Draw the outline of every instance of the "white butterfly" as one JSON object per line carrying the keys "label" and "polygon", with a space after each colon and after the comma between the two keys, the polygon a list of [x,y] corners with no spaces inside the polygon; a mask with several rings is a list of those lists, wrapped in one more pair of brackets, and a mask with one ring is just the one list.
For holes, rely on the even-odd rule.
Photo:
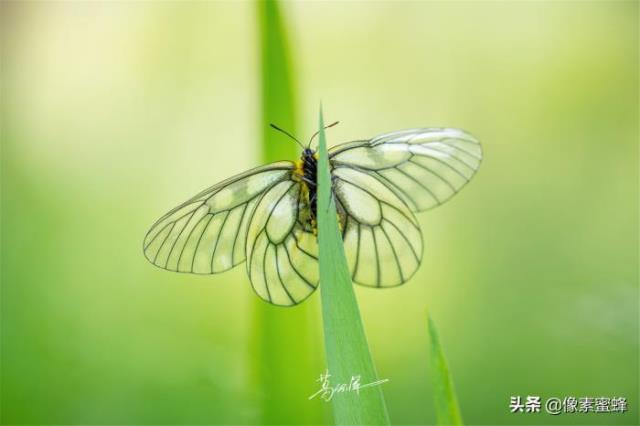
{"label": "white butterfly", "polygon": [[[261,298],[275,305],[286,306],[296,305],[311,295],[318,286],[318,249],[316,235],[316,151],[306,147],[298,161],[283,161],[256,168],[226,180],[204,191],[167,213],[153,225],[144,240],[144,254],[151,263],[167,270],[200,274],[211,274],[223,272],[245,261],[248,274],[254,290]],[[348,262],[354,283],[372,287],[391,287],[405,283],[416,271],[421,261],[423,249],[422,234],[414,214],[442,204],[459,191],[474,175],[481,163],[482,150],[478,140],[462,130],[446,128],[423,128],[398,131],[378,136],[372,139],[345,143],[329,149],[329,157],[334,195]]]}

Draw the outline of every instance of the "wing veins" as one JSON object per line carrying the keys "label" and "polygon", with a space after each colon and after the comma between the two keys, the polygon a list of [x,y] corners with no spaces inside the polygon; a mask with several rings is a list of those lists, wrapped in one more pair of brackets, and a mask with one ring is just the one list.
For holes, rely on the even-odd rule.
{"label": "wing veins", "polygon": [[376,174],[383,185],[387,186],[390,190],[396,190],[408,200],[413,204],[414,208],[413,210],[418,211],[418,205],[408,193],[398,185],[392,182],[391,180],[377,171],[373,170],[371,171]]}
{"label": "wing veins", "polygon": [[418,163],[410,160],[410,163],[415,165],[430,173],[435,176],[442,181],[451,189],[455,195],[458,191],[453,184],[439,174],[425,166]]}
{"label": "wing veins", "polygon": [[[332,152],[330,152],[328,156],[329,158],[330,159],[337,155],[350,150],[362,147],[372,146],[370,144],[371,140],[361,140],[359,141],[353,141],[340,144],[334,147],[331,147],[336,149],[336,151]],[[348,144],[354,144],[354,145],[352,146],[348,146],[344,148],[340,149],[338,148],[342,145],[346,145]],[[355,144],[361,142],[360,143],[362,144],[356,145]]]}
{"label": "wing veins", "polygon": [[413,200],[410,195],[406,192],[399,186],[394,183],[388,178],[381,174],[380,171],[389,170],[397,170],[397,167],[406,163],[409,160],[405,160],[397,165],[378,169],[369,168],[360,166],[352,165],[347,163],[343,163],[338,167],[343,167],[349,169],[355,170],[371,176],[372,176],[372,173],[378,176],[376,179],[383,185],[391,190],[395,192],[397,190],[405,196],[415,206],[414,210],[418,210],[417,205]]}
{"label": "wing veins", "polygon": [[[295,185],[294,181],[287,189],[277,200],[275,203],[273,208],[269,211],[265,224],[262,229],[265,231],[265,234],[267,238],[271,244],[276,244],[276,242],[272,241],[269,236],[269,232],[266,232],[266,228],[275,210],[284,197],[288,194],[289,190]],[[295,222],[294,220],[294,224],[295,226]],[[292,228],[291,226],[290,231]]]}
{"label": "wing veins", "polygon": [[166,243],[167,239],[171,233],[172,233],[176,223],[174,222],[173,221],[171,228],[163,240],[162,244],[160,245],[158,250],[154,258],[153,264],[156,264],[156,261],[158,256],[160,252],[163,248],[165,243]]}
{"label": "wing veins", "polygon": [[143,251],[146,251],[148,248],[163,231],[171,224],[173,223],[171,222],[169,222],[163,226],[159,232],[155,235],[154,236],[148,244],[144,247]]}
{"label": "wing veins", "polygon": [[285,292],[294,305],[298,303],[291,295],[284,284],[284,283],[281,276],[280,271],[278,259],[278,251],[276,247],[274,246],[276,270],[279,282]]}
{"label": "wing veins", "polygon": [[[256,238],[253,240],[251,252],[251,259],[247,259],[248,263],[247,262],[248,268],[249,276],[251,276],[252,260],[255,254],[255,249],[256,243],[262,233],[264,233],[269,245],[272,244],[268,234],[266,231],[266,227],[273,213],[273,208],[269,212],[264,225],[257,234]],[[248,225],[250,228],[250,224],[260,203],[268,191],[264,191],[262,194],[261,200],[257,203],[254,209],[250,220]],[[290,187],[279,197],[275,204],[277,206],[281,199],[287,194],[289,190],[296,182],[291,181],[292,183]],[[247,235],[245,239],[245,246],[249,237],[249,232],[247,230]],[[263,270],[263,274],[265,277],[265,286],[266,284],[266,274]],[[287,179],[283,179],[278,182],[279,183],[283,182]],[[266,259],[266,248],[264,257]],[[270,190],[274,187],[273,186],[268,189]]]}
{"label": "wing veins", "polygon": [[213,263],[215,258],[215,254],[224,230],[225,225],[230,214],[230,212],[226,212],[226,214],[224,218],[221,226],[217,236],[213,251],[211,257],[210,266],[211,264],[211,271],[213,272],[214,268],[213,267]]}
{"label": "wing veins", "polygon": [[420,263],[420,258],[416,252],[413,246],[405,234],[399,229],[397,225],[396,225],[391,221],[387,219],[382,219],[392,225],[404,239],[411,250],[417,262]]}
{"label": "wing veins", "polygon": [[[427,148],[447,155],[463,164],[474,172],[478,169],[472,166],[464,160],[453,153],[441,150],[442,149],[437,149],[437,147],[429,146]],[[470,154],[469,155],[473,158],[479,160],[478,158]],[[460,148],[454,147],[455,149],[459,149]],[[466,152],[462,150],[461,150],[459,151]],[[431,158],[433,157],[428,157]]]}
{"label": "wing veins", "polygon": [[[168,255],[167,258],[164,269],[168,270],[168,263],[180,237],[195,215],[195,214],[199,208],[192,211],[189,218],[183,226],[173,243]],[[179,268],[179,261],[183,251],[184,245],[181,251],[178,261],[176,265],[176,272]],[[185,240],[185,246],[187,241]],[[174,222],[177,223],[178,221]]]}
{"label": "wing veins", "polygon": [[357,246],[356,255],[356,260],[354,266],[354,270],[352,275],[352,279],[355,280],[355,277],[357,273],[359,265],[360,249],[361,236],[360,231],[360,227],[361,225],[356,219],[355,222],[357,225],[357,235],[358,235],[356,248]]}
{"label": "wing veins", "polygon": [[303,253],[312,258],[316,260],[318,260],[318,258],[301,247],[300,247],[298,238],[297,237],[294,233],[292,234],[296,242],[296,247]]}
{"label": "wing veins", "polygon": [[[260,199],[257,203],[251,214],[251,216],[248,222],[247,228],[247,232],[245,236],[245,249],[246,251],[246,246],[248,242],[249,232],[248,232],[256,212],[258,208],[260,203],[264,197],[269,191],[273,189],[273,187],[287,180],[291,181],[291,179],[281,179],[273,183],[269,188],[264,190],[257,195],[260,195]],[[253,242],[251,253],[252,257],[254,252],[255,246],[255,242],[261,232],[259,232]],[[269,212],[269,217],[265,223],[265,227],[272,212],[273,211]],[[250,262],[249,264],[249,272],[251,269]],[[288,190],[285,191],[285,195]],[[268,236],[267,234],[267,239],[269,239]],[[262,229],[264,230],[264,226]]]}
{"label": "wing veins", "polygon": [[[434,143],[438,143],[449,146],[466,154],[475,159],[480,161],[481,157],[474,153],[465,149],[449,143],[445,142],[448,139],[453,139],[457,141],[463,141],[463,140],[464,139],[452,138],[445,138],[437,141],[434,141],[423,144],[424,145],[429,145]],[[472,143],[472,142],[465,140],[464,141],[467,142]],[[434,147],[430,147],[428,148],[432,148]]]}
{"label": "wing veins", "polygon": [[[266,255],[267,251],[271,245],[270,241],[267,244],[267,248],[265,249],[265,253],[263,257],[263,268],[262,273],[266,290],[267,292],[268,298],[270,303],[272,303],[272,299],[271,297],[266,274]],[[268,241],[268,236],[264,230],[263,231],[259,233],[258,238],[264,232],[267,239]],[[252,254],[253,256],[253,251]]]}
{"label": "wing veins", "polygon": [[[432,160],[434,160],[448,167],[457,174],[463,179],[467,182],[471,179],[467,177],[456,168],[442,159],[435,157],[423,155],[419,155],[412,152],[412,156],[404,162],[409,162],[425,167],[427,167],[411,160],[415,157],[423,157]],[[464,162],[463,165],[468,166]]]}
{"label": "wing veins", "polygon": [[[339,177],[335,178],[341,181],[345,182],[358,188],[372,196],[379,204],[387,206],[395,210],[403,216],[415,227],[419,229],[414,223],[412,218],[406,215],[405,213],[395,206],[380,199],[366,189],[352,182],[343,179]],[[403,200],[398,197],[401,203],[410,210],[409,206]]]}
{"label": "wing veins", "polygon": [[394,256],[401,280],[401,284],[405,282],[404,276],[401,265],[394,246],[386,231],[381,225],[380,228],[388,242],[390,246]]}
{"label": "wing veins", "polygon": [[[163,226],[162,228],[152,239],[144,248],[145,251],[153,242],[162,231],[170,224],[174,225],[185,217],[189,215],[194,215],[197,210],[207,203],[209,197],[201,201],[199,205],[192,210],[187,212]],[[166,214],[153,225],[152,225],[151,229],[152,231],[156,224],[160,223],[167,218],[174,212],[177,211],[192,202],[193,199],[197,198],[197,196],[192,199],[173,209],[173,210]],[[287,179],[281,179],[266,188],[261,192],[255,195],[248,199],[243,203],[238,205],[246,205],[265,192],[273,188],[277,184]],[[222,213],[229,212],[239,206],[234,206],[233,208],[227,209],[219,210],[214,213],[210,211],[206,214],[214,216]],[[174,248],[172,248],[168,258],[169,258]],[[287,168],[282,170],[288,170]],[[187,221],[186,227],[189,221]],[[164,268],[166,270],[166,264]],[[272,170],[277,170],[276,168]],[[249,175],[249,177],[254,175]],[[212,197],[215,193],[211,195]],[[170,233],[174,230],[172,229]],[[180,234],[183,232],[181,230]],[[218,190],[216,193],[220,191]],[[192,203],[196,203],[195,201]]]}
{"label": "wing veins", "polygon": [[244,216],[247,209],[249,203],[245,203],[243,209],[243,210],[238,223],[238,228],[232,245],[231,254],[232,265],[235,266],[235,249],[237,242],[238,238],[240,235],[240,229],[244,220]]}
{"label": "wing veins", "polygon": [[[238,176],[234,176],[224,180],[202,191],[183,204],[177,207],[165,215],[166,218],[171,214],[190,202],[197,201],[207,202],[208,200],[230,184],[240,181],[240,180],[252,177],[261,173],[270,172],[280,170],[291,170],[293,167],[286,167],[282,166],[269,168],[265,168],[265,166],[259,166],[246,172]],[[210,191],[214,191],[205,198],[200,198],[205,195]]]}
{"label": "wing veins", "polygon": [[310,283],[298,270],[295,266],[291,259],[291,257],[288,249],[286,245],[287,244],[283,245],[283,246],[287,255],[287,257],[291,266],[293,271],[310,287],[315,290],[317,288]]}
{"label": "wing veins", "polygon": [[421,182],[411,175],[398,167],[396,169],[401,173],[416,183],[421,187],[427,191],[438,204],[442,203],[436,195],[428,188],[421,183]]}
{"label": "wing veins", "polygon": [[206,225],[204,226],[203,231],[200,235],[198,239],[192,260],[191,271],[195,270],[194,269],[194,265],[196,256],[196,254],[198,251],[202,238],[215,214],[208,213],[205,217],[209,215],[209,219]]}
{"label": "wing veins", "polygon": [[[182,256],[186,248],[186,246],[190,239],[193,234],[194,229],[195,230],[205,217],[211,215],[208,213],[201,217],[198,221],[195,225],[194,225],[189,233],[182,248],[176,264],[176,270],[179,270],[179,266],[182,258]],[[194,251],[194,257],[196,252],[197,251]]]}
{"label": "wing veins", "polygon": [[372,236],[374,245],[374,249],[376,258],[376,287],[380,287],[381,286],[380,265],[380,258],[379,256],[377,242],[373,226],[369,226]]}

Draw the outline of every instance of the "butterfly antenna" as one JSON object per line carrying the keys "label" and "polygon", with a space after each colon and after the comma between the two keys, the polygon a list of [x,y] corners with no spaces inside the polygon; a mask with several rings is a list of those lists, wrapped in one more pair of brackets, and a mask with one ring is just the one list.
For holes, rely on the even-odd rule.
{"label": "butterfly antenna", "polygon": [[[309,141],[307,148],[309,148],[310,147],[313,140],[319,133],[319,131],[316,131],[312,136]],[[325,126],[324,129],[327,129],[339,124],[339,121],[337,121]]]}
{"label": "butterfly antenna", "polygon": [[276,130],[281,132],[283,133],[292,139],[296,142],[297,142],[299,146],[303,149],[305,149],[304,145],[296,138],[291,134],[285,130],[279,127],[272,123],[269,125]]}

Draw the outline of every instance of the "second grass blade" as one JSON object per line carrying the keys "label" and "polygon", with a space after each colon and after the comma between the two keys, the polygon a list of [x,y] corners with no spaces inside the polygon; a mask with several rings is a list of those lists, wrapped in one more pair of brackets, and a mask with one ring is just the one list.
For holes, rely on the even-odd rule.
{"label": "second grass blade", "polygon": [[[324,421],[322,407],[318,404],[309,404],[307,398],[315,386],[314,380],[321,372],[320,356],[317,355],[320,338],[317,326],[319,321],[317,298],[311,298],[303,304],[289,309],[270,305],[252,295],[254,318],[250,348],[252,366],[252,390],[256,395],[258,409],[251,422],[263,424],[318,424]],[[279,2],[273,1],[261,1],[256,3],[258,17],[260,41],[262,110],[260,120],[262,135],[262,163],[296,158],[300,153],[296,145],[268,126],[273,123],[291,132],[296,133],[296,94],[294,78],[295,74],[286,25]]]}
{"label": "second grass blade", "polygon": [[442,425],[463,425],[462,418],[447,361],[444,355],[439,339],[436,327],[430,315],[427,315],[428,327],[428,332],[430,339],[431,352],[430,357],[430,373],[432,380],[437,420],[437,424]]}

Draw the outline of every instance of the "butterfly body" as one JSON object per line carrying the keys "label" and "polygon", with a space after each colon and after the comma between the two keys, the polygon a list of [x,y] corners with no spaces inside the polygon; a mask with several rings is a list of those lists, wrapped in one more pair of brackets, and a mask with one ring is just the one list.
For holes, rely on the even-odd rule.
{"label": "butterfly body", "polygon": [[296,163],[296,167],[294,172],[298,177],[303,188],[303,193],[307,194],[306,198],[308,201],[312,219],[315,220],[317,213],[317,159],[318,161],[317,153],[313,150],[308,148],[303,151],[301,157]]}
{"label": "butterfly body", "polygon": [[[203,274],[220,273],[244,262],[254,291],[267,302],[282,306],[296,305],[311,295],[319,285],[316,225],[317,207],[317,152],[307,147],[296,162],[282,161],[259,167],[224,181],[204,191],[172,210],[157,221],[146,235],[143,246],[144,254],[151,263],[166,270]],[[347,258],[353,281],[361,285],[380,288],[396,286],[407,282],[417,270],[422,258],[423,242],[419,224],[414,214],[441,204],[457,193],[472,177],[480,165],[482,152],[479,142],[465,131],[445,128],[422,128],[389,133],[367,140],[344,143],[329,149],[332,188]]]}

